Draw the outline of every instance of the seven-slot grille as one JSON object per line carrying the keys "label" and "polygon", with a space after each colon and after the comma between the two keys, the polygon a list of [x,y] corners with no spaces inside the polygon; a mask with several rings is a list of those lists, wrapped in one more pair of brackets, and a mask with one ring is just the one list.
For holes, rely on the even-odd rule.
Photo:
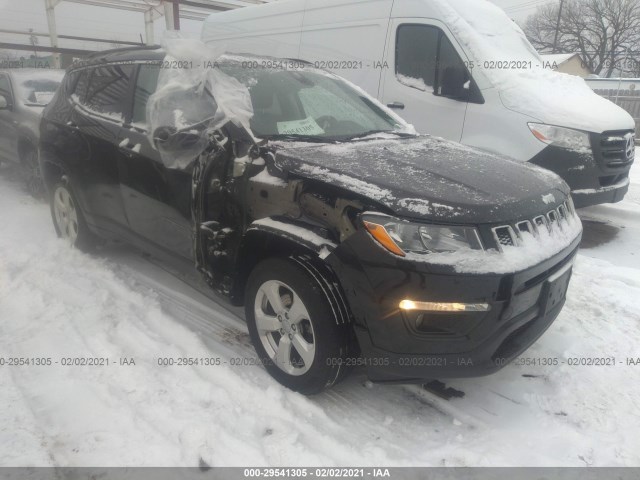
{"label": "seven-slot grille", "polygon": [[568,218],[576,215],[574,206],[570,197],[566,202],[564,202],[556,208],[551,210],[544,215],[535,216],[532,220],[526,220],[518,222],[514,226],[510,225],[500,225],[491,229],[495,240],[500,250],[505,246],[516,246],[520,244],[521,233],[530,233],[535,235],[540,228],[547,228],[550,232],[555,228],[563,229],[563,224],[568,223]]}

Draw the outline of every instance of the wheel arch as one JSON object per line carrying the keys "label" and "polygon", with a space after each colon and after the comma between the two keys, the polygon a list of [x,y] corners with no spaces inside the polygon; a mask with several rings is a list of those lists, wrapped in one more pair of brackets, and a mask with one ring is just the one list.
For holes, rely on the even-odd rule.
{"label": "wheel arch", "polygon": [[43,180],[47,190],[50,190],[57,181],[60,180],[66,181],[66,172],[64,168],[60,165],[56,163],[49,161],[42,161],[40,165],[41,165],[41,171]]}
{"label": "wheel arch", "polygon": [[230,295],[233,303],[237,305],[244,305],[244,291],[248,278],[255,266],[263,260],[272,257],[279,257],[288,258],[314,278],[327,297],[336,316],[337,321],[341,323],[351,323],[351,311],[337,275],[329,264],[325,260],[337,246],[332,240],[323,237],[314,231],[311,225],[291,224],[269,218],[252,223],[247,230],[239,247],[237,257],[237,269]]}

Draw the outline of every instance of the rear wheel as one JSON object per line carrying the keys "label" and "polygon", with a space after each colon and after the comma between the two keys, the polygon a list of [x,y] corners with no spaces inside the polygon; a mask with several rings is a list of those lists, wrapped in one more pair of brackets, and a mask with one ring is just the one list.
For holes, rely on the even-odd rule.
{"label": "rear wheel", "polygon": [[255,348],[264,366],[277,381],[290,389],[306,394],[317,393],[333,385],[344,376],[350,336],[350,328],[345,315],[338,302],[334,283],[328,281],[325,275],[308,263],[297,261],[294,257],[289,259],[277,258],[267,259],[255,267],[247,283],[245,308],[249,331]]}
{"label": "rear wheel", "polygon": [[64,239],[71,245],[86,251],[91,250],[95,244],[95,238],[88,228],[81,211],[77,205],[74,194],[67,182],[59,182],[52,187],[50,200],[51,212],[55,229],[58,236]]}

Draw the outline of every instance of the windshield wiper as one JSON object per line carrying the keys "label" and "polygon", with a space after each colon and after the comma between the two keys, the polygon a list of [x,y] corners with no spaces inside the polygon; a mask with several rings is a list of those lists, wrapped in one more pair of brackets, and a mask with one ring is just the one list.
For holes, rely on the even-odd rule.
{"label": "windshield wiper", "polygon": [[393,134],[398,136],[402,138],[413,137],[414,135],[393,130],[371,130],[357,134],[351,135],[344,138],[343,140],[350,140],[365,137],[376,134],[381,133]]}
{"label": "windshield wiper", "polygon": [[285,140],[306,142],[323,143],[335,143],[339,140],[329,137],[324,137],[309,135],[282,134],[281,134],[274,134],[270,135],[262,135],[258,137],[260,138],[268,140]]}

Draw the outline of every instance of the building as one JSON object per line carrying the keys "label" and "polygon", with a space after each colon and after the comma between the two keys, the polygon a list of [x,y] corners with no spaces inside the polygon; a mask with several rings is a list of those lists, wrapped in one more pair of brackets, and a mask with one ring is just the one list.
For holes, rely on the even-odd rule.
{"label": "building", "polygon": [[589,68],[578,53],[567,53],[565,54],[542,54],[540,55],[544,63],[545,68],[549,68],[553,70],[586,78],[588,76],[592,74],[591,70]]}

